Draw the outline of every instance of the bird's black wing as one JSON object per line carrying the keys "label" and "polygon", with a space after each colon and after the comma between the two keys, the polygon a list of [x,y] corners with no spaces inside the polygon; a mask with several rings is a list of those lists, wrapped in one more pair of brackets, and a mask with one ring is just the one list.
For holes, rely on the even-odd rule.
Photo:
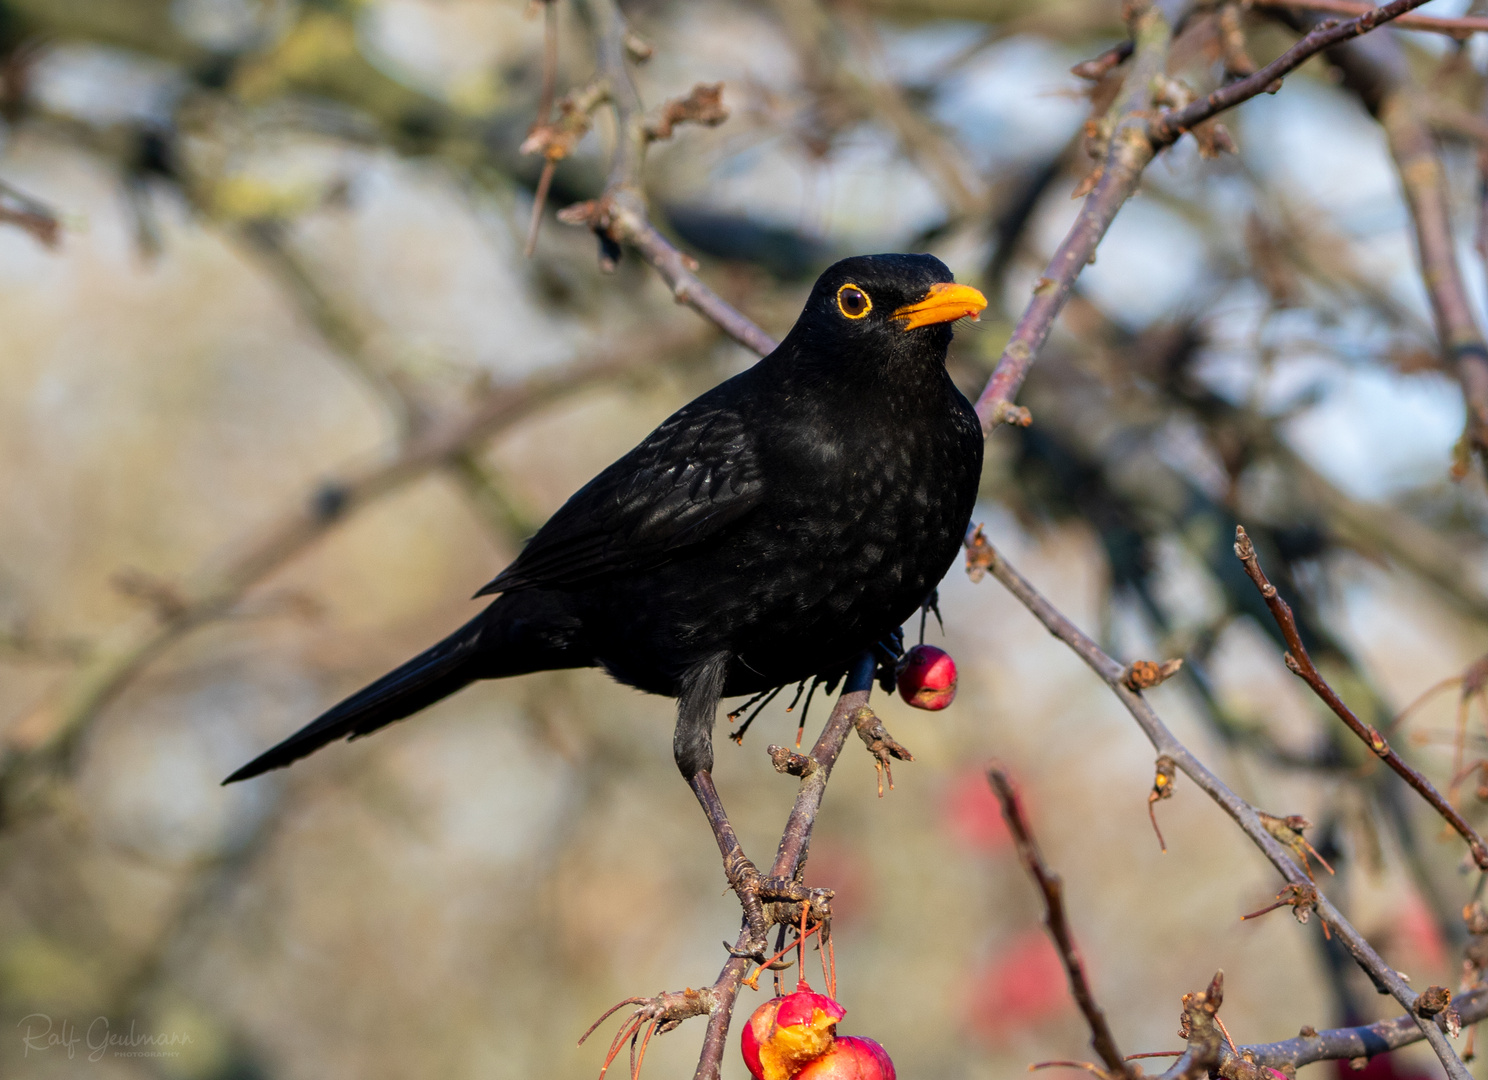
{"label": "bird's black wing", "polygon": [[727,384],[678,411],[637,446],[576,492],[532,538],[517,560],[476,595],[539,587],[575,587],[611,575],[635,572],[663,564],[680,549],[709,540],[750,512],[761,500],[764,485],[758,455],[744,418],[721,398]]}

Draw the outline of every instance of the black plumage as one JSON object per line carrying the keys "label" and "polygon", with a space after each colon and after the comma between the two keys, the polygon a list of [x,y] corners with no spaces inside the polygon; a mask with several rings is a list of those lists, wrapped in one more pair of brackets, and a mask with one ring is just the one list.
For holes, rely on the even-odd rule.
{"label": "black plumage", "polygon": [[712,766],[711,734],[718,699],[841,672],[918,610],[956,557],[977,494],[983,446],[979,421],[944,369],[952,322],[986,305],[977,291],[956,284],[941,261],[926,255],[882,255],[844,259],[821,275],[791,333],[772,354],[686,405],[571,497],[534,536],[517,559],[478,594],[500,596],[451,636],[350,697],[228,778],[230,783],[291,763],[332,740],[364,735],[441,699],[473,681],[551,669],[599,666],[627,685],[680,698],[674,752],[689,780]]}

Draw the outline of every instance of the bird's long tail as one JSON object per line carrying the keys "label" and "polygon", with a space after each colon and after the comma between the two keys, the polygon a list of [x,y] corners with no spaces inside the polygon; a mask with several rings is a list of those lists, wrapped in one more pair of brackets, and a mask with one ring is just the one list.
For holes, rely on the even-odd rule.
{"label": "bird's long tail", "polygon": [[309,724],[230,775],[223,783],[234,783],[289,764],[340,738],[358,738],[413,714],[477,680],[559,668],[590,666],[594,662],[577,646],[578,622],[566,616],[560,596],[532,591],[505,595],[451,635],[331,708]]}

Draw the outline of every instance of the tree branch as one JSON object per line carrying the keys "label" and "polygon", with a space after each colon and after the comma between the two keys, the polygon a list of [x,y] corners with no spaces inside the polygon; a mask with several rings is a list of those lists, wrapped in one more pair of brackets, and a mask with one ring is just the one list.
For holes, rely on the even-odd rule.
{"label": "tree branch", "polygon": [[1081,271],[1087,266],[1121,206],[1135,193],[1143,171],[1159,150],[1176,142],[1183,132],[1272,87],[1274,83],[1316,53],[1366,32],[1425,2],[1421,0],[1394,0],[1346,23],[1322,25],[1308,34],[1276,60],[1251,75],[1235,81],[1183,108],[1166,111],[1151,121],[1153,81],[1163,74],[1171,32],[1171,20],[1156,6],[1141,7],[1132,20],[1135,55],[1122,92],[1105,120],[1113,132],[1099,180],[1082,205],[1079,216],[1051,259],[976,405],[986,434],[1005,421],[1025,425],[1031,420],[1026,410],[1012,403]]}
{"label": "tree branch", "polygon": [[[1122,681],[1125,669],[1063,615],[994,549],[978,527],[967,535],[967,569],[975,578],[990,571],[1052,634],[1066,644],[1112,689],[1158,752],[1172,758],[1180,770],[1217,803],[1262,852],[1299,896],[1307,896],[1307,904],[1295,908],[1300,921],[1312,909],[1377,985],[1388,992],[1414,1017],[1418,995],[1329,901],[1285,847],[1266,828],[1255,808],[1234,793],[1175,737],[1141,694],[1128,689]],[[1468,1072],[1436,1023],[1419,1017],[1415,1021],[1453,1080],[1471,1080]]]}
{"label": "tree branch", "polygon": [[[1229,1080],[1235,1070],[1225,1068],[1235,1062],[1248,1060],[1255,1065],[1280,1069],[1286,1067],[1296,1068],[1323,1060],[1347,1060],[1372,1056],[1418,1042],[1423,1038],[1422,1026],[1415,1016],[1403,1015],[1367,1025],[1326,1030],[1275,1043],[1239,1046],[1239,1057],[1227,1051],[1219,1072]],[[1464,1026],[1488,1018],[1488,989],[1477,989],[1452,999],[1452,1007],[1456,1009]]]}

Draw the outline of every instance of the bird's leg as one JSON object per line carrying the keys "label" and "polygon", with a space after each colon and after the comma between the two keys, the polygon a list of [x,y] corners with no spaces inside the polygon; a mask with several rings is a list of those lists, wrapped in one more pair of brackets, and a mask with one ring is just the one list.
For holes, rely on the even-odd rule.
{"label": "bird's leg", "polygon": [[797,903],[813,899],[814,892],[791,879],[766,879],[744,853],[726,813],[711,776],[713,760],[712,731],[730,656],[720,653],[693,666],[684,674],[678,699],[678,718],[674,736],[674,755],[679,768],[697,798],[709,822],[722,855],[727,882],[739,897],[750,931],[750,955],[765,955],[768,929],[774,920],[766,913],[766,903]]}
{"label": "bird's leg", "polygon": [[887,730],[878,716],[868,706],[860,706],[852,715],[854,728],[875,760],[875,767],[879,774],[878,795],[882,799],[884,792],[884,781],[886,777],[891,791],[893,786],[890,760],[913,761],[913,756],[907,748],[897,742]]}
{"label": "bird's leg", "polygon": [[728,882],[738,896],[753,935],[759,939],[761,951],[768,929],[760,896],[764,880],[759,871],[744,853],[721,802],[709,770],[704,769],[687,778],[688,782],[708,819],[721,853]]}

